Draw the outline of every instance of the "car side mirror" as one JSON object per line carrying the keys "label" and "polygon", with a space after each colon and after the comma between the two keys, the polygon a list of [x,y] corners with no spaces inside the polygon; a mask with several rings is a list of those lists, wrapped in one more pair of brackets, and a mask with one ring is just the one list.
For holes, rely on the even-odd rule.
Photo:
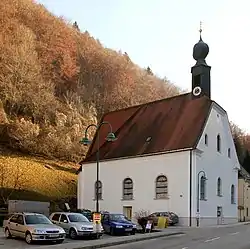
{"label": "car side mirror", "polygon": [[67,220],[63,220],[63,223],[68,223],[68,221]]}

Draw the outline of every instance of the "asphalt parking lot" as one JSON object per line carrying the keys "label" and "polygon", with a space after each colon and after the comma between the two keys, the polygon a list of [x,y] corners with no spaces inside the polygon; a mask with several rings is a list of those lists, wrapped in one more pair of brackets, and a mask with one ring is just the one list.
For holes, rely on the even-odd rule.
{"label": "asphalt parking lot", "polygon": [[[1,231],[0,236],[0,249],[17,249],[32,248],[36,247],[40,245],[50,245],[50,243],[45,243],[47,244],[42,243],[31,245],[27,245],[25,241],[20,239],[7,239],[5,238],[3,233]],[[74,240],[73,240],[66,238],[64,242],[64,244],[72,242],[77,242]],[[103,240],[110,237],[109,235],[104,234],[101,239]],[[83,243],[86,241],[90,241],[87,239],[78,239],[77,241],[82,241]]]}

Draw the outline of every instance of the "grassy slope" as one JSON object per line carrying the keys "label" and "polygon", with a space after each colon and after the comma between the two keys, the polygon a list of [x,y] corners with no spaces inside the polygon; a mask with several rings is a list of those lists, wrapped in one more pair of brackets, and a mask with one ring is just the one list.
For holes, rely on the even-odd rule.
{"label": "grassy slope", "polygon": [[0,187],[5,188],[13,188],[13,182],[17,177],[17,172],[20,172],[21,174],[20,180],[18,180],[21,186],[22,193],[14,193],[11,197],[11,199],[20,198],[32,200],[49,200],[61,198],[67,196],[72,196],[76,194],[76,182],[77,178],[76,171],[78,166],[75,164],[66,162],[62,162],[54,160],[47,160],[43,158],[39,157],[26,156],[15,154],[5,154],[0,156],[0,174],[11,172],[9,175],[9,180],[0,186]]}

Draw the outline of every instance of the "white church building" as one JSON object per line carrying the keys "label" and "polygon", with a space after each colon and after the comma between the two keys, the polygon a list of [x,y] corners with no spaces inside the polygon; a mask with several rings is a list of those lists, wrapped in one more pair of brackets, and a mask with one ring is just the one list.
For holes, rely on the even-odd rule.
{"label": "white church building", "polygon": [[151,213],[171,211],[178,215],[180,224],[186,226],[201,226],[233,223],[238,222],[238,207],[237,203],[238,183],[238,169],[240,168],[226,111],[221,106],[211,99],[210,73],[211,67],[207,65],[205,59],[209,52],[209,46],[200,39],[193,49],[193,56],[197,63],[191,68],[192,78],[192,91],[189,93],[111,112],[104,115],[101,120],[110,123],[117,140],[110,143],[104,139],[110,130],[109,125],[102,125],[99,131],[100,152],[99,184],[96,183],[97,176],[96,155],[98,143],[96,134],[85,158],[82,162],[78,174],[78,208],[84,208],[95,210],[96,205],[97,185],[100,210],[106,210],[110,212],[123,213],[129,217],[133,217],[135,213],[145,209]]}

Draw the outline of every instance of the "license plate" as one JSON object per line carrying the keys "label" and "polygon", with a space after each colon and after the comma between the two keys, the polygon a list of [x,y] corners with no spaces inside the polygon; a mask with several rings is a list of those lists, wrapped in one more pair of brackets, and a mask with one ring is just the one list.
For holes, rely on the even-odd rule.
{"label": "license plate", "polygon": [[126,229],[124,230],[126,231],[132,231],[132,228],[128,228]]}
{"label": "license plate", "polygon": [[49,235],[50,238],[56,238],[60,236],[57,235]]}

